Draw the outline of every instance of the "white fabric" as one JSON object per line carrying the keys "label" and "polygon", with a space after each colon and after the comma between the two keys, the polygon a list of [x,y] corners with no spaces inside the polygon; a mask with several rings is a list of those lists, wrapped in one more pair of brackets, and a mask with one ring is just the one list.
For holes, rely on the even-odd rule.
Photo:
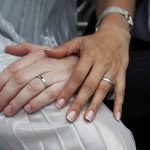
{"label": "white fabric", "polygon": [[[15,32],[22,37],[26,41],[32,43],[43,45],[44,44],[49,45],[50,38],[53,37],[56,39],[59,44],[69,40],[70,39],[76,36],[77,32],[76,27],[76,0],[0,0],[0,15],[4,18],[2,21],[0,16],[0,34],[2,30],[4,35],[18,42],[18,37],[13,34]],[[12,32],[8,32],[7,28],[5,28],[5,20],[6,20],[12,25],[14,29]]]}
{"label": "white fabric", "polygon": [[[75,123],[69,123],[65,117],[65,113],[69,107],[70,103],[64,109],[60,110],[57,109],[53,103],[38,112],[30,115],[27,114],[22,110],[13,117],[9,118],[5,117],[2,112],[0,115],[0,150],[135,150],[135,142],[131,133],[121,122],[117,122],[114,118],[111,111],[103,104],[101,106],[98,112],[95,120],[91,123],[86,122],[83,118],[83,112],[86,110],[84,109]],[[0,52],[0,69],[1,71],[10,63],[18,58],[4,53],[4,47],[7,45],[15,44],[7,39],[1,36],[0,39],[0,43],[1,47]]]}
{"label": "white fabric", "polygon": [[[64,109],[60,110],[57,109],[54,104],[49,105],[38,112],[30,115],[27,114],[22,110],[13,117],[8,118],[3,115],[3,113],[0,113],[0,150],[135,150],[135,142],[133,138],[132,134],[121,122],[117,122],[114,118],[111,111],[103,104],[101,106],[98,112],[95,120],[91,123],[86,122],[83,118],[83,114],[86,108],[84,109],[75,123],[70,123],[66,120],[65,113],[69,107],[72,99],[68,105]],[[13,26],[4,17],[0,15],[0,72],[9,64],[18,59],[19,58],[3,53],[6,46],[15,44],[16,43],[24,41],[24,36],[22,39],[19,33],[14,30]],[[0,2],[6,7],[2,7],[3,11],[3,15],[7,15],[8,10],[4,8],[12,5],[9,4],[15,1],[9,0],[4,1],[0,0]],[[22,6],[22,2],[29,5],[32,0],[17,0],[17,4]],[[51,2],[49,0],[38,0],[38,2],[46,2]],[[62,1],[65,2],[71,2],[70,0]],[[16,3],[13,3],[13,5],[15,4],[16,9],[21,7],[16,7]],[[43,38],[44,44],[46,39],[47,38]],[[4,5],[6,1],[9,5]],[[52,46],[50,41],[48,45]],[[34,4],[40,4],[35,2],[34,0]],[[57,3],[53,0],[52,2]],[[17,27],[20,29],[20,26]],[[48,5],[41,5],[46,6]],[[42,7],[40,8],[46,8]]]}
{"label": "white fabric", "polygon": [[27,115],[22,109],[18,114],[11,118],[7,118],[2,114],[0,114],[0,149],[3,150],[135,150],[135,144],[132,135],[128,129],[120,122],[115,121],[110,111],[103,103],[100,109],[94,122],[92,123],[87,123],[83,118],[83,112],[80,116],[76,122],[71,124],[67,122],[65,117],[65,113],[68,107],[62,110],[57,110],[53,103],[52,105],[46,107],[40,111],[32,115]]}

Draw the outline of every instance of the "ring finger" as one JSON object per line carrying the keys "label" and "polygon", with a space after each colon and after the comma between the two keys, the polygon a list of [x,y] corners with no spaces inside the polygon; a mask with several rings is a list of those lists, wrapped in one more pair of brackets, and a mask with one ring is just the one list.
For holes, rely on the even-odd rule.
{"label": "ring finger", "polygon": [[34,78],[38,75],[42,73],[47,72],[49,71],[49,67],[48,63],[44,63],[43,59],[42,61],[36,63],[18,72],[11,78],[0,92],[0,111],[4,109],[3,108],[7,105],[9,101],[13,99],[19,92],[19,91],[23,89],[26,84],[28,83]]}
{"label": "ring finger", "polygon": [[100,67],[96,67],[100,65],[97,65],[95,64],[92,69],[89,75],[86,79],[82,86],[80,91],[73,103],[67,112],[67,119],[71,122],[75,121],[75,120],[86,103],[92,95],[97,87],[101,79],[101,78],[105,72],[105,70]]}
{"label": "ring finger", "polygon": [[[97,88],[93,98],[90,105],[87,110],[85,114],[85,118],[86,120],[92,122],[95,117],[98,110],[102,102],[106,96],[110,89],[112,85],[111,83],[106,80],[104,80],[102,79],[99,84],[98,88]],[[103,77],[110,79],[112,82],[113,77],[112,79],[111,75],[106,75]]]}
{"label": "ring finger", "polygon": [[[62,78],[62,75],[58,74],[60,73],[54,75],[53,77],[51,72],[49,72],[44,74],[43,74],[35,78],[30,82],[16,95],[14,99],[12,99],[10,103],[5,107],[4,112],[7,116],[9,116],[13,115],[19,110],[30,100],[36,96],[40,93],[45,89],[45,86],[48,87],[55,83],[57,81],[58,83],[58,78],[61,82]],[[57,79],[56,77],[57,75]]]}
{"label": "ring finger", "polygon": [[24,110],[28,113],[33,113],[39,110],[45,106],[49,105],[51,103],[55,100],[56,100],[57,96],[59,93],[63,88],[66,83],[66,81],[62,81],[58,82],[49,87],[37,96],[35,97],[26,104],[28,105],[25,105]]}
{"label": "ring finger", "polygon": [[39,51],[33,54],[32,53],[26,56],[22,57],[22,58],[17,60],[5,68],[1,74],[0,72],[0,92],[2,89],[13,75],[15,75],[17,71],[18,72],[20,70],[21,70],[26,67],[34,63],[39,60],[44,58],[44,56],[45,58],[44,53],[41,52],[43,51]]}

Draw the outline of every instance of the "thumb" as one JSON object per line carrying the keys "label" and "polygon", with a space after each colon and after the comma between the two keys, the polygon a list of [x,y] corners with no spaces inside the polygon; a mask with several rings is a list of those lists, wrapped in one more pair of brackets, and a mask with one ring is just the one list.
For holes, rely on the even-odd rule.
{"label": "thumb", "polygon": [[46,55],[46,56],[51,57],[58,58],[62,58],[66,56],[68,56],[72,54],[79,54],[80,47],[82,42],[82,38],[80,37],[81,38],[76,38],[59,46],[52,49],[45,49],[45,51],[44,51]]}
{"label": "thumb", "polygon": [[17,56],[24,56],[30,53],[45,49],[46,48],[48,48],[46,46],[34,45],[35,44],[26,43],[23,43],[15,45],[11,46],[7,46],[5,49],[5,52],[9,54],[11,54]]}
{"label": "thumb", "polygon": [[26,55],[31,52],[31,50],[30,46],[31,48],[30,44],[24,43],[23,44],[19,44],[11,46],[7,46],[5,49],[5,51],[6,53],[18,56],[22,56]]}

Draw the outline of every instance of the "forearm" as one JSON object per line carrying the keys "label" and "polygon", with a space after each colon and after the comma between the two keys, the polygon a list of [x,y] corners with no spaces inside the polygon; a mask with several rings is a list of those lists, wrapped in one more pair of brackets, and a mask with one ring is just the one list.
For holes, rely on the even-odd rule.
{"label": "forearm", "polygon": [[[97,17],[99,17],[99,16],[103,11],[105,9],[112,6],[117,6],[123,9],[128,11],[131,16],[135,15],[134,14],[135,4],[136,0],[95,0],[95,4]],[[108,14],[103,20],[102,24],[108,24],[108,22],[111,23],[115,24],[128,30],[129,28],[128,22],[126,20],[122,15],[115,13],[110,13],[112,14]]]}

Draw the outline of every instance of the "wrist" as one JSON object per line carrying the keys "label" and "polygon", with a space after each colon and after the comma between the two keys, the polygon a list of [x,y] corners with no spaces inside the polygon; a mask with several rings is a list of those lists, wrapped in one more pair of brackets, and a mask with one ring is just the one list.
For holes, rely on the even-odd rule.
{"label": "wrist", "polygon": [[127,31],[131,30],[129,28],[129,24],[124,16],[120,14],[116,13],[111,13],[109,14],[105,17],[103,21],[105,21],[102,23],[110,23],[114,24],[119,27],[126,29]]}
{"label": "wrist", "polygon": [[129,24],[128,23],[125,17],[120,14],[115,13],[111,13],[105,16],[105,17],[100,25],[99,29],[101,29],[97,32],[101,32],[102,29],[107,28],[108,28],[113,31],[114,29],[114,31],[118,31],[118,32],[123,34],[123,33],[128,36],[131,37]]}

